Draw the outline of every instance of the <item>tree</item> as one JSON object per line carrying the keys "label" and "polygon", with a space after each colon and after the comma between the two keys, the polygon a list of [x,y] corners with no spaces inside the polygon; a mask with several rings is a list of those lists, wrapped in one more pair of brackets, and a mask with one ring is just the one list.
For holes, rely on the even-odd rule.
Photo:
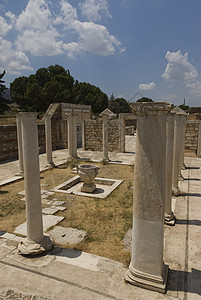
{"label": "tree", "polygon": [[116,98],[113,103],[113,112],[118,114],[121,113],[131,113],[132,111],[128,102],[123,98]]}
{"label": "tree", "polygon": [[108,99],[107,95],[102,92],[99,88],[92,85],[84,82],[80,83],[71,76],[69,70],[66,71],[62,66],[57,65],[53,66],[49,66],[48,68],[41,68],[37,70],[35,74],[33,74],[28,77],[20,77],[15,79],[11,84],[10,88],[12,100],[18,104],[21,109],[31,111],[45,112],[46,111],[50,103],[58,102],[63,102],[79,104],[86,104],[91,105],[94,113],[99,113],[107,107],[108,103]]}
{"label": "tree", "polygon": [[4,96],[4,93],[6,89],[6,87],[3,83],[6,81],[1,80],[5,74],[5,70],[1,75],[0,73],[0,114],[4,114],[5,111],[10,110],[9,106],[7,105],[7,101]]}
{"label": "tree", "polygon": [[143,97],[139,99],[135,102],[154,102],[151,98],[145,97]]}

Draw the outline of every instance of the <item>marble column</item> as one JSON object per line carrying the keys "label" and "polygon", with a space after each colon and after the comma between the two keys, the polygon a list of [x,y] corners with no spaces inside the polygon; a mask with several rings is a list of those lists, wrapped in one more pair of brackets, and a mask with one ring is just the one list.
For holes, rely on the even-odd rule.
{"label": "marble column", "polygon": [[70,159],[77,158],[77,143],[76,126],[76,118],[73,112],[68,114],[67,113],[68,119],[68,159]]}
{"label": "marble column", "polygon": [[72,139],[73,143],[73,156],[74,158],[78,158],[77,151],[77,134],[76,119],[76,113],[73,113],[72,116],[73,116],[72,121],[72,129],[73,135]]}
{"label": "marble column", "polygon": [[197,157],[199,157],[200,159],[201,155],[201,121],[199,121],[199,125],[198,138],[198,142]]}
{"label": "marble column", "polygon": [[166,125],[166,184],[165,189],[166,187],[165,198],[165,224],[170,225],[175,225],[175,216],[172,210],[172,179],[173,159],[174,138],[174,130],[175,114],[170,112],[167,116]]}
{"label": "marble column", "polygon": [[48,236],[44,236],[43,231],[42,211],[41,202],[40,177],[39,163],[38,146],[37,119],[37,113],[20,113],[22,129],[23,152],[24,168],[25,196],[26,202],[26,217],[27,233],[27,237],[22,239],[19,244],[18,247],[20,254],[26,254],[35,255],[52,248],[52,242]]}
{"label": "marble column", "polygon": [[23,149],[22,144],[22,135],[21,122],[21,118],[19,114],[18,113],[16,117],[17,129],[17,134],[18,146],[18,150],[19,166],[19,172],[15,175],[20,176],[24,176],[24,171],[23,156],[22,147]]}
{"label": "marble column", "polygon": [[125,151],[125,120],[122,114],[120,112],[119,117],[119,151],[120,153],[124,153]]}
{"label": "marble column", "polygon": [[165,188],[166,174],[166,116],[171,107],[170,103],[158,102],[152,103],[134,103],[131,107],[133,111],[137,114],[137,124],[136,151],[134,175],[133,216],[132,249],[132,257],[129,269],[126,275],[126,280],[132,284],[145,288],[163,293],[165,293],[167,280],[168,266],[164,264],[163,257],[164,225]]}
{"label": "marble column", "polygon": [[82,120],[82,150],[85,150],[85,122],[86,121]]}
{"label": "marble column", "polygon": [[177,107],[176,107],[170,112],[175,113],[175,121],[174,142],[173,162],[172,189],[172,193],[175,197],[180,195],[179,182],[179,177],[181,180],[181,165],[184,158],[185,137],[184,132],[184,124],[183,119],[186,114],[181,108]]}
{"label": "marble column", "polygon": [[109,161],[108,152],[108,114],[104,114],[103,117],[103,159],[107,161]]}
{"label": "marble column", "polygon": [[181,163],[180,175],[180,179],[184,179],[183,178],[181,174],[181,170],[184,170],[185,168],[184,158],[185,150],[185,141],[186,127],[186,123],[187,115],[184,111],[182,115],[181,113],[182,130],[181,135],[181,153],[180,157],[181,161],[180,165]]}
{"label": "marble column", "polygon": [[52,142],[51,125],[51,116],[49,115],[45,115],[45,128],[46,144],[46,152],[47,166],[55,167],[53,166],[55,166],[52,158]]}

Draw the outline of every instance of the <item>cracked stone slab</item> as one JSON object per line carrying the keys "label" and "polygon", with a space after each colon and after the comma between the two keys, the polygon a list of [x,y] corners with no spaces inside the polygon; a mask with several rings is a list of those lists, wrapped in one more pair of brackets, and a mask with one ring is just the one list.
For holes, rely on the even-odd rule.
{"label": "cracked stone slab", "polygon": [[55,206],[57,207],[54,206],[50,208],[55,208],[59,210],[59,211],[63,211],[66,210],[66,207],[60,206]]}
{"label": "cracked stone slab", "polygon": [[66,202],[64,201],[56,201],[51,204],[54,206],[60,206],[64,204]]}
{"label": "cracked stone slab", "polygon": [[[47,231],[50,227],[54,226],[60,222],[65,218],[63,217],[51,215],[43,215],[43,227],[44,231]],[[27,236],[27,227],[26,222],[25,222],[16,227],[14,233],[19,234],[23,236]]]}
{"label": "cracked stone slab", "polygon": [[2,236],[1,234],[1,238],[7,239],[10,240],[19,242],[21,239],[22,238],[17,236],[13,234],[11,234],[6,232],[6,234],[5,232]]}
{"label": "cracked stone slab", "polygon": [[61,245],[72,244],[76,244],[81,242],[87,234],[86,231],[75,229],[77,228],[73,228],[69,227],[67,228],[59,226],[55,226],[55,228],[48,232],[48,233],[55,243]]}
{"label": "cracked stone slab", "polygon": [[51,195],[49,196],[54,195],[54,192],[49,192],[49,191],[44,194],[49,195]]}
{"label": "cracked stone slab", "polygon": [[44,208],[42,211],[43,214],[47,214],[52,215],[56,213],[57,211],[58,213],[58,209],[56,208]]}

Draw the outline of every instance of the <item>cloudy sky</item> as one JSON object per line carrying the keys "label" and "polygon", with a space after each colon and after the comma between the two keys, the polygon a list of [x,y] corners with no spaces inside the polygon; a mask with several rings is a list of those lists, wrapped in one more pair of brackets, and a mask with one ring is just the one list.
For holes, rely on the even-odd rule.
{"label": "cloudy sky", "polygon": [[[201,106],[201,0],[195,0],[68,0],[0,0],[0,72],[6,71],[5,79],[7,88],[16,77],[29,75],[35,73],[37,69],[57,64],[62,65],[76,80],[88,82],[97,86],[110,97],[113,92],[116,97],[122,96],[129,101],[138,91],[143,95],[151,98],[156,101],[168,101],[178,105],[183,103],[184,98],[189,106]],[[139,94],[134,100],[140,98]]]}

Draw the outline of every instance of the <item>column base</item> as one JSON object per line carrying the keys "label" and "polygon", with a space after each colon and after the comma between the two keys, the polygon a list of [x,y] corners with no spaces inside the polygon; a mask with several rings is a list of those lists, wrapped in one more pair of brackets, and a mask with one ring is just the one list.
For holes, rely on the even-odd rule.
{"label": "column base", "polygon": [[172,196],[176,196],[176,197],[180,195],[180,191],[178,187],[172,187]]}
{"label": "column base", "polygon": [[19,171],[15,176],[20,176],[24,177],[24,172],[23,171]]}
{"label": "column base", "polygon": [[164,294],[166,293],[166,289],[168,270],[168,265],[164,265],[164,268],[162,276],[157,276],[139,271],[135,270],[130,264],[129,270],[126,272],[125,279],[126,281],[133,285],[148,289],[154,291],[159,292]]}
{"label": "column base", "polygon": [[164,222],[166,225],[173,226],[175,225],[176,219],[173,212],[169,212],[171,213],[165,213],[165,217]]}
{"label": "column base", "polygon": [[37,255],[41,253],[51,249],[52,247],[52,241],[49,236],[44,236],[43,240],[42,241],[37,243],[38,242],[31,241],[26,238],[23,238],[19,243],[18,248],[19,254],[26,255]]}
{"label": "column base", "polygon": [[54,162],[50,163],[46,163],[45,167],[46,166],[47,167],[54,168],[55,166]]}

